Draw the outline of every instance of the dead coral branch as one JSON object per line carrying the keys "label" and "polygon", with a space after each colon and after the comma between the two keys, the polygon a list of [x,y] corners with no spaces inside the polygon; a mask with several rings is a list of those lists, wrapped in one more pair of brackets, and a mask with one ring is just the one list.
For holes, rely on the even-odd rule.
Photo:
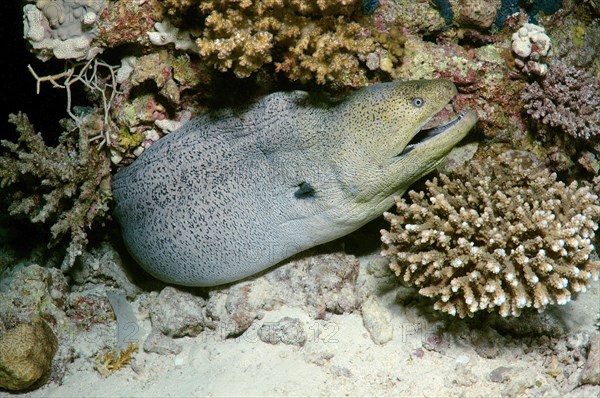
{"label": "dead coral branch", "polygon": [[[103,109],[104,123],[101,133],[90,139],[94,140],[101,139],[100,145],[109,144],[111,140],[109,136],[111,123],[110,112],[115,98],[118,93],[115,73],[116,67],[110,65],[96,58],[93,58],[88,61],[84,62],[71,63],[67,62],[66,70],[58,74],[46,76],[38,76],[30,64],[27,68],[36,80],[36,94],[40,93],[42,82],[50,82],[54,88],[61,88],[66,90],[67,98],[66,110],[69,116],[74,120],[77,125],[81,124],[83,116],[75,114],[73,111],[71,86],[78,82],[82,83],[92,96],[98,96],[101,103],[98,105]],[[104,73],[99,72],[104,69]]]}

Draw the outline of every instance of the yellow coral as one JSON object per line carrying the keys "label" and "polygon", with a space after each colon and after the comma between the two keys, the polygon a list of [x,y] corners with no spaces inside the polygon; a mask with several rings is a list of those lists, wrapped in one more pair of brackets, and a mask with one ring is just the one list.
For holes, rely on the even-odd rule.
{"label": "yellow coral", "polygon": [[32,386],[50,371],[53,359],[58,347],[58,341],[52,330],[42,318],[36,315],[32,317],[31,322],[18,322],[14,325],[5,326],[0,318],[0,388],[12,390],[23,390]]}
{"label": "yellow coral", "polygon": [[129,364],[133,358],[133,356],[138,349],[137,345],[133,343],[129,343],[127,347],[119,352],[112,350],[106,351],[97,355],[95,368],[104,378],[111,374]]}
{"label": "yellow coral", "polygon": [[274,63],[277,71],[285,73],[290,79],[304,82],[314,79],[320,84],[335,82],[342,85],[358,86],[366,84],[366,76],[358,57],[374,50],[374,42],[357,23],[349,21],[347,17],[355,11],[358,2],[354,0],[319,0],[313,1],[283,0],[255,1],[245,0],[235,3],[223,1],[202,1],[198,8],[207,15],[202,35],[197,41],[200,54],[220,71],[232,70],[239,78],[248,77],[266,64]]}

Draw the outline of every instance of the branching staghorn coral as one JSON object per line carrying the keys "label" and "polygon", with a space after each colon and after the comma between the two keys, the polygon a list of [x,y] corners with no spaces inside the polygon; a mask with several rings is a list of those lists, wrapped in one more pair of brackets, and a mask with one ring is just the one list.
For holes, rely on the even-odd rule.
{"label": "branching staghorn coral", "polygon": [[600,86],[598,79],[582,70],[567,65],[558,59],[551,63],[547,76],[540,82],[533,82],[522,92],[521,97],[525,102],[525,108],[528,114],[545,125],[551,126],[563,131],[576,138],[587,140],[600,134]]}
{"label": "branching staghorn coral", "polygon": [[589,186],[579,188],[575,181],[568,186],[556,180],[556,175],[543,168],[525,167],[525,163],[516,156],[505,156],[501,161],[488,158],[485,162],[473,161],[468,168],[458,169],[454,178],[443,175],[426,183],[427,192],[409,192],[411,204],[402,198],[397,198],[397,214],[385,213],[385,219],[391,223],[390,231],[382,230],[383,254],[391,259],[391,268],[406,282],[420,288],[421,295],[436,298],[434,308],[462,317],[471,316],[477,311],[497,309],[502,316],[518,316],[524,307],[534,307],[541,311],[549,304],[565,304],[575,292],[585,291],[590,280],[598,278],[600,263],[594,251],[592,240],[600,218],[598,199]]}
{"label": "branching staghorn coral", "polygon": [[231,70],[240,78],[247,77],[264,65],[274,62],[277,71],[283,72],[292,80],[307,81],[313,79],[319,84],[335,82],[342,85],[357,86],[366,84],[365,70],[360,64],[358,56],[365,55],[374,49],[374,42],[359,25],[348,18],[361,3],[356,0],[316,0],[311,1],[287,0],[254,1],[248,0],[233,2],[224,0],[200,1],[199,9],[206,15],[204,30],[197,42],[201,56],[221,71]]}
{"label": "branching staghorn coral", "polygon": [[0,159],[0,188],[3,194],[10,202],[8,210],[11,215],[23,214],[29,217],[33,223],[49,223],[52,237],[48,247],[52,247],[65,238],[68,242],[68,248],[62,264],[63,269],[70,268],[87,243],[87,230],[94,221],[106,217],[108,210],[107,203],[111,197],[110,182],[110,161],[106,153],[90,141],[102,131],[103,115],[92,113],[83,117],[78,127],[69,119],[65,124],[66,131],[60,136],[58,146],[52,147],[46,146],[40,133],[36,134],[25,114],[9,115],[9,121],[15,125],[19,134],[18,142],[0,141],[5,150]]}

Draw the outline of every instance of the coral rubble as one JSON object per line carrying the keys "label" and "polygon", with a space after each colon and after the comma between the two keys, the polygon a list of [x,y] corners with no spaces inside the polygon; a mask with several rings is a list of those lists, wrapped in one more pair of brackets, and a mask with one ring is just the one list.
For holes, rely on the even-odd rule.
{"label": "coral rubble", "polygon": [[497,309],[502,316],[518,316],[524,307],[534,307],[541,311],[549,304],[566,304],[576,292],[585,291],[590,281],[598,278],[600,263],[594,251],[592,240],[600,218],[600,209],[597,196],[592,193],[590,187],[578,187],[576,182],[568,185],[556,180],[556,175],[543,168],[528,167],[523,154],[512,151],[498,160],[488,158],[485,162],[473,161],[468,168],[458,169],[454,178],[443,175],[427,182],[427,192],[409,192],[411,202],[397,198],[397,214],[386,213],[384,218],[391,223],[390,231],[382,230],[382,240],[385,246],[382,254],[390,258],[392,269],[405,281],[420,288],[419,293],[436,299],[435,308],[461,317],[472,316],[476,311]]}
{"label": "coral rubble", "polygon": [[37,134],[25,115],[12,115],[8,118],[16,127],[20,135],[17,142],[2,141],[5,152],[0,159],[0,187],[5,195],[10,199],[9,213],[13,215],[21,214],[29,217],[33,223],[49,223],[52,237],[48,246],[54,246],[65,238],[69,241],[66,256],[63,262],[63,268],[70,268],[87,243],[87,230],[95,221],[106,217],[108,210],[108,202],[111,197],[110,184],[110,161],[104,152],[89,141],[101,131],[102,118],[95,112],[84,117],[79,127],[75,127],[69,120],[66,124],[66,131],[60,137],[58,146],[52,147],[46,146],[41,134]]}

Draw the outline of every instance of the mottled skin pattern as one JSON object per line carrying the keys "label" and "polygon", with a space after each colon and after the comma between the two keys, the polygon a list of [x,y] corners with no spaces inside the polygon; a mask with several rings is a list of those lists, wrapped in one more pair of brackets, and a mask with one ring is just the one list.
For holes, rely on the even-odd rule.
{"label": "mottled skin pattern", "polygon": [[116,216],[121,225],[124,240],[133,257],[151,274],[164,281],[189,286],[210,286],[231,282],[259,272],[303,250],[348,234],[380,215],[393,204],[393,195],[402,195],[411,183],[433,169],[474,124],[477,117],[471,111],[445,132],[416,146],[407,154],[399,155],[422,126],[457,94],[454,85],[446,80],[378,84],[363,89],[336,103],[316,103],[306,92],[273,93],[243,110],[224,110],[214,115],[197,118],[159,141],[142,154],[134,163],[117,174],[113,183]]}

